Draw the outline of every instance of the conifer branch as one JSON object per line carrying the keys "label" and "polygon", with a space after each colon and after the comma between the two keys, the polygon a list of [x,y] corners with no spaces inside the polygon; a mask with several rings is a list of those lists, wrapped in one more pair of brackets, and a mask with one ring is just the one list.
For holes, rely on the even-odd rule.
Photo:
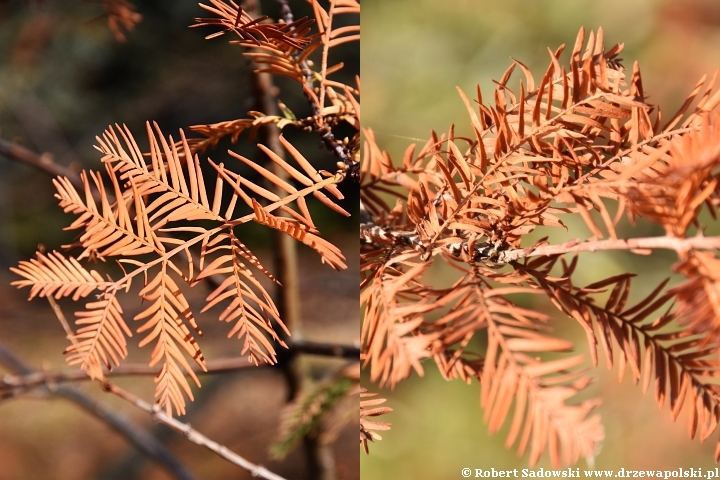
{"label": "conifer branch", "polygon": [[190,441],[198,445],[208,449],[229,462],[234,464],[246,470],[254,477],[258,477],[270,480],[285,480],[284,478],[270,471],[264,467],[253,463],[233,452],[226,447],[210,439],[189,425],[179,421],[166,413],[129,392],[109,382],[106,381],[101,383],[105,390],[127,401],[133,405],[151,415],[153,419],[168,426],[174,430],[182,434]]}
{"label": "conifer branch", "polygon": [[12,160],[27,164],[52,177],[67,177],[75,187],[79,189],[84,187],[77,172],[67,167],[62,166],[56,163],[50,154],[46,153],[41,155],[36,153],[31,150],[16,143],[10,142],[4,139],[0,138],[0,155]]}
{"label": "conifer branch", "polygon": [[[94,380],[81,370],[71,370],[69,371],[47,371],[18,375],[6,375],[0,378],[0,392],[15,391],[17,395],[40,385],[52,383],[68,383],[88,381]],[[303,354],[324,356],[325,357],[352,360],[359,358],[360,350],[358,346],[297,340],[290,343],[290,351],[297,355]],[[208,360],[206,372],[196,365],[191,366],[195,374],[219,374],[259,367],[240,356],[220,359]],[[107,378],[111,378],[131,376],[156,376],[161,369],[140,363],[124,363],[103,374]]]}
{"label": "conifer branch", "polygon": [[[151,435],[140,427],[136,425],[128,418],[92,398],[82,391],[70,386],[56,384],[52,381],[43,381],[33,386],[42,386],[46,395],[64,398],[74,403],[116,431],[141,452],[164,467],[178,480],[191,480],[195,478],[189,470],[161,443]],[[0,363],[16,373],[16,377],[5,376],[0,382],[23,392],[28,385],[6,383],[7,378],[27,379],[44,374],[35,372],[18,357],[6,346],[0,342]],[[4,392],[0,385],[0,401],[18,395],[18,390]]]}
{"label": "conifer branch", "polygon": [[692,250],[715,250],[720,249],[720,237],[707,237],[700,235],[694,237],[684,238],[669,236],[623,239],[590,240],[586,241],[572,240],[559,245],[549,245],[544,243],[525,249],[517,249],[500,252],[497,257],[497,263],[508,263],[524,258],[538,256],[560,255],[569,253],[590,252],[614,250],[639,250],[644,254],[648,254],[650,250],[662,249],[675,251],[681,256]]}
{"label": "conifer branch", "polygon": [[[655,397],[660,407],[668,397],[674,419],[685,407],[691,414],[691,435],[704,439],[717,430],[720,414],[716,377],[720,374],[717,352],[720,341],[717,268],[720,237],[688,236],[691,229],[704,230],[699,217],[704,211],[717,220],[720,206],[720,92],[713,91],[718,75],[701,79],[683,106],[664,127],[657,107],[648,103],[637,63],[627,72],[618,57],[624,46],[604,47],[602,30],[587,34],[581,29],[567,61],[560,59],[565,46],[550,51],[551,61],[538,83],[526,66],[516,60],[502,75],[489,102],[477,87],[476,106],[460,91],[473,134],[469,138],[456,135],[453,125],[443,136],[433,132],[420,151],[408,147],[401,161],[395,162],[379,146],[371,130],[366,130],[361,177],[361,304],[366,308],[361,335],[363,367],[369,369],[370,381],[393,386],[415,373],[422,376],[424,360],[433,358],[445,379],[482,380],[482,403],[491,432],[498,430],[514,407],[507,447],[517,442],[520,453],[530,449],[530,465],[546,450],[555,469],[594,454],[604,436],[598,417],[588,415],[597,402],[565,403],[590,382],[577,368],[583,357],[556,357],[571,344],[552,332],[552,316],[519,306],[511,298],[517,294],[545,295],[561,313],[574,319],[585,329],[594,366],[599,343],[611,366],[618,347],[621,373],[628,365],[634,378],[646,391],[655,375]],[[668,290],[665,281],[639,302],[629,308],[630,272],[579,287],[573,277],[579,258],[565,259],[568,253],[626,250],[645,255],[661,248],[675,251],[680,259],[672,268],[687,280]],[[540,227],[567,229],[566,218],[581,218],[593,237],[550,246],[545,239],[522,249],[528,235]],[[616,226],[625,218],[631,226],[639,216],[662,227],[666,235],[647,238],[621,238]],[[457,272],[451,286],[437,287],[427,273],[435,263],[444,263]],[[470,347],[479,334],[488,339],[485,348]],[[514,71],[521,72],[518,90],[509,88]],[[594,297],[610,289],[607,301]]]}

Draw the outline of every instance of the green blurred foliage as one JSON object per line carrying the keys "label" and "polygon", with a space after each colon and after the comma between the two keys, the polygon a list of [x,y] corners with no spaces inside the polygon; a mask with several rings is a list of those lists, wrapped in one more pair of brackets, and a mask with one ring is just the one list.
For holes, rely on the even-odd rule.
{"label": "green blurred foliage", "polygon": [[[570,49],[581,25],[588,31],[603,27],[606,47],[624,42],[623,63],[628,70],[638,60],[650,101],[661,107],[664,119],[670,117],[704,74],[711,75],[720,65],[720,3],[710,0],[675,1],[663,0],[608,1],[572,0],[510,0],[501,2],[486,0],[459,0],[440,2],[433,0],[365,0],[362,15],[363,126],[374,130],[380,146],[398,160],[410,143],[424,144],[432,128],[442,134],[454,123],[457,134],[471,134],[466,111],[455,87],[459,87],[472,99],[479,83],[485,99],[492,99],[494,83],[512,63],[511,56],[528,65],[537,81],[544,73],[550,59],[547,48],[554,50],[564,42]],[[383,440],[370,446],[370,455],[362,458],[362,478],[378,480],[461,478],[461,468],[527,468],[527,460],[504,448],[506,429],[488,437],[479,403],[479,385],[444,381],[428,361],[424,379],[415,375],[392,391],[382,390],[394,412],[381,419],[392,423],[392,430],[382,433]],[[602,415],[607,437],[595,462],[597,469],[702,467],[714,468],[712,458],[717,432],[704,444],[689,440],[685,413],[673,424],[667,406],[660,412],[650,392],[646,395],[627,378],[618,384],[616,368],[609,372],[601,355],[596,382],[581,398],[602,397],[603,403],[596,412]],[[641,274],[635,281],[631,302],[648,293],[668,275],[677,282],[670,269],[677,257],[673,252],[657,252],[648,258],[627,252],[582,254],[576,280],[582,285],[626,271]],[[581,219],[564,218],[569,230],[542,228],[528,236],[527,244],[547,235],[552,243],[591,236]],[[557,316],[554,333],[574,341],[578,351],[587,352],[585,335],[574,321]],[[640,219],[632,234],[636,236],[662,235],[662,228]],[[523,305],[552,312],[550,301],[539,297],[521,300]],[[700,219],[705,232],[719,232],[719,223],[705,214]],[[436,282],[447,283],[451,269],[436,268],[431,273]],[[625,220],[618,230],[621,236],[631,227]],[[538,466],[550,468],[546,455]],[[589,468],[584,460],[577,467]],[[517,87],[517,77],[509,85]]]}

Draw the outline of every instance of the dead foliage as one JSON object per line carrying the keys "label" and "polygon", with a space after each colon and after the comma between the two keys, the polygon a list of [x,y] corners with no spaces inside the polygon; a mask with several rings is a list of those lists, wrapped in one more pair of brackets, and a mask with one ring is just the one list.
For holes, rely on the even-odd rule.
{"label": "dead foliage", "polygon": [[[127,342],[135,330],[140,336],[139,346],[152,346],[149,364],[162,366],[156,378],[156,402],[170,415],[173,409],[178,414],[185,413],[185,398],[193,399],[191,384],[201,385],[190,363],[207,370],[200,344],[201,328],[182,291],[210,278],[216,282],[200,314],[219,304],[224,307],[219,319],[231,324],[227,335],[241,340],[240,353],[256,364],[277,362],[277,346],[285,347],[288,330],[270,293],[259,280],[260,275],[279,283],[242,240],[243,225],[253,223],[276,230],[317,251],[321,261],[336,269],[347,268],[339,248],[322,238],[309,211],[307,200],[310,196],[341,215],[350,216],[337,202],[343,198],[337,185],[356,172],[356,142],[335,139],[333,127],[342,121],[358,128],[358,89],[331,80],[342,65],[327,66],[332,49],[343,42],[358,40],[359,27],[337,27],[337,16],[359,13],[359,3],[349,0],[331,0],[327,11],[317,0],[310,0],[316,18],[286,22],[251,16],[236,3],[211,0],[211,5],[200,5],[214,16],[197,20],[196,26],[213,27],[216,31],[207,38],[233,33],[258,72],[291,76],[307,97],[313,116],[297,120],[288,110],[283,117],[252,111],[247,118],[189,128],[204,138],[187,138],[182,129],[177,136],[166,135],[156,123],[146,123],[147,142],[138,142],[127,126],[111,126],[96,140],[102,166],[97,170],[82,171],[79,184],[64,176],[54,180],[61,209],[77,218],[68,228],[80,232],[75,244],[64,247],[72,253],[41,253],[11,270],[23,278],[14,282],[17,287],[29,287],[32,297],[71,297],[86,304],[75,313],[76,328],[66,351],[69,365],[78,365],[94,379],[103,379],[105,373],[128,355]],[[251,168],[259,181],[234,172],[232,166],[199,156],[227,135],[235,142],[244,129],[257,129],[264,125],[275,125],[281,129],[296,127],[317,132],[339,164],[334,172],[319,170],[295,147],[280,134],[277,149],[259,145],[265,164],[230,151],[233,159]],[[139,294],[144,310],[135,316],[136,328],[123,315],[120,298],[135,283],[142,285]],[[124,1],[105,1],[112,22],[123,22],[133,9]],[[116,261],[118,274],[104,276],[91,267],[97,261]],[[314,70],[309,58],[317,50],[318,70]]]}
{"label": "dead foliage", "polygon": [[[422,148],[409,147],[400,161],[394,161],[379,147],[371,130],[366,130],[361,171],[361,303],[365,311],[361,334],[362,362],[372,382],[393,387],[414,373],[422,375],[427,362],[434,362],[446,379],[480,380],[481,402],[491,433],[510,422],[506,445],[528,453],[531,466],[547,451],[555,468],[595,454],[605,434],[598,415],[592,413],[599,399],[573,402],[572,397],[591,383],[583,355],[573,354],[574,344],[552,332],[555,317],[518,305],[517,294],[541,295],[550,299],[560,313],[577,321],[586,333],[593,365],[598,365],[598,347],[621,372],[628,368],[636,384],[651,388],[660,407],[667,401],[675,419],[683,407],[689,411],[690,434],[705,439],[715,431],[720,417],[720,390],[717,385],[719,310],[716,246],[701,252],[700,213],[707,210],[715,219],[720,198],[720,156],[717,75],[701,79],[680,110],[665,121],[658,108],[648,103],[638,63],[626,70],[619,57],[624,45],[603,46],[603,30],[587,35],[581,30],[568,54],[562,56],[566,46],[551,51],[547,69],[538,79],[517,59],[503,75],[489,99],[477,87],[475,102],[460,92],[473,134],[469,137],[457,136],[452,126],[445,135],[434,134]],[[577,252],[630,247],[616,232],[618,221],[641,217],[663,226],[667,235],[635,243],[677,251],[676,271],[688,279],[672,289],[662,282],[646,297],[631,304],[631,273],[600,279],[589,285],[576,285]],[[566,228],[562,218],[580,217],[594,236],[559,246],[522,243],[538,227]],[[428,273],[434,263],[444,263],[457,272],[453,285],[438,288]],[[484,346],[481,352],[468,347],[478,337]]]}

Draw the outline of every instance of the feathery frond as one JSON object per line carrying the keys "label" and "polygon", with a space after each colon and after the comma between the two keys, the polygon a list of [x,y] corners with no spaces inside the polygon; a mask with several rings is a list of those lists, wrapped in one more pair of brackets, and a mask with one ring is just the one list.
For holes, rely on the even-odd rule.
{"label": "feathery frond", "polygon": [[[103,368],[118,364],[127,354],[125,337],[130,335],[117,299],[119,290],[129,289],[133,279],[143,274],[144,286],[138,295],[149,304],[135,319],[144,321],[137,331],[146,334],[140,346],[154,342],[150,365],[161,364],[162,368],[156,380],[156,398],[169,415],[172,408],[180,415],[185,411],[185,397],[193,398],[186,374],[199,386],[199,382],[185,355],[205,369],[204,357],[190,327],[202,336],[190,307],[172,272],[192,286],[204,278],[218,274],[226,278],[209,296],[204,312],[224,300],[231,300],[219,320],[237,322],[228,336],[237,336],[243,343],[242,351],[253,363],[277,361],[273,341],[286,346],[275,330],[276,325],[289,335],[269,294],[248,268],[248,263],[274,280],[270,273],[236,236],[234,229],[245,223],[254,222],[279,230],[315,249],[334,268],[345,268],[344,258],[338,249],[318,236],[305,201],[307,195],[313,194],[336,211],[348,213],[322,193],[323,189],[337,198],[343,197],[334,185],[344,178],[343,171],[324,177],[293,147],[285,142],[300,170],[275,155],[270,157],[302,184],[299,189],[242,156],[234,155],[252,166],[265,179],[283,187],[286,196],[275,194],[220,165],[210,162],[216,173],[213,192],[207,188],[199,156],[193,153],[181,129],[179,142],[164,136],[159,126],[147,124],[149,153],[144,155],[127,127],[110,127],[97,142],[111,187],[107,190],[101,173],[93,171],[80,173],[84,191],[80,194],[66,177],[55,180],[60,207],[79,216],[68,228],[82,230],[77,244],[84,250],[77,258],[66,258],[60,254],[38,255],[38,259],[22,263],[13,271],[25,279],[14,282],[17,287],[31,286],[30,296],[72,296],[76,300],[98,290],[101,299],[87,304],[86,310],[77,313],[79,328],[68,351],[68,363],[78,364],[94,378],[103,378]],[[85,269],[78,261],[87,258],[105,260],[110,257],[120,257],[120,265],[133,268],[115,280],[104,280],[96,271]],[[302,220],[302,226],[294,220],[274,216],[270,213],[278,209]],[[247,205],[253,212],[239,216],[235,213],[238,203]],[[197,266],[190,249],[200,246],[200,260]],[[262,207],[253,195],[271,204]],[[299,207],[297,211],[290,206],[292,201]],[[183,234],[182,239],[167,234]]]}
{"label": "feathery frond", "polygon": [[[459,92],[468,112],[472,137],[460,137],[452,126],[446,135],[435,134],[418,152],[411,145],[397,164],[378,145],[372,131],[367,129],[361,170],[361,298],[366,310],[362,329],[363,363],[372,381],[393,386],[415,372],[422,375],[424,361],[432,357],[445,379],[481,380],[481,401],[491,433],[499,429],[513,410],[506,446],[517,443],[520,454],[528,450],[531,465],[547,450],[555,468],[595,454],[604,436],[600,422],[591,412],[598,402],[593,400],[574,405],[565,402],[591,382],[580,367],[583,356],[558,357],[556,353],[570,349],[571,343],[550,333],[552,317],[515,304],[512,294],[545,295],[562,315],[575,319],[585,330],[594,366],[598,363],[597,344],[622,375],[628,365],[635,382],[648,389],[654,374],[656,400],[661,408],[667,397],[674,419],[685,406],[690,412],[692,436],[699,429],[702,440],[715,431],[719,419],[717,336],[720,323],[715,253],[699,251],[716,245],[700,246],[701,235],[685,238],[703,210],[717,218],[719,160],[716,110],[720,94],[713,91],[717,74],[708,82],[704,77],[681,108],[663,128],[658,108],[648,103],[637,63],[627,73],[618,57],[624,46],[603,47],[603,30],[587,35],[581,29],[567,61],[560,60],[564,46],[550,52],[549,66],[538,82],[526,66],[516,60],[498,81],[491,101],[485,101],[478,86],[475,107],[463,92]],[[665,282],[630,307],[631,274],[616,275],[579,288],[573,275],[579,259],[567,261],[561,255],[577,251],[592,251],[606,235],[617,249],[634,243],[675,250],[681,259],[675,267],[688,281],[668,290]],[[527,235],[540,227],[566,227],[564,219],[571,215],[581,218],[593,237],[582,242],[583,249],[572,249],[579,241],[553,246],[545,239],[528,244]],[[664,227],[667,237],[652,239],[620,239],[616,227],[623,217],[633,221],[640,216]],[[458,273],[451,286],[440,287],[426,274],[434,263],[443,263]],[[476,352],[470,347],[479,335],[487,336],[487,346]],[[518,89],[511,88],[513,73],[520,72]],[[634,253],[651,253],[643,247]]]}
{"label": "feathery frond", "polygon": [[131,337],[132,333],[122,317],[122,310],[113,291],[102,295],[98,301],[87,303],[84,311],[76,312],[76,324],[79,328],[71,339],[72,345],[66,349],[68,365],[80,365],[92,379],[104,379],[103,366],[109,369],[114,365],[119,365],[120,361],[127,356],[126,337]]}
{"label": "feathery frond", "polygon": [[366,453],[369,453],[368,442],[383,439],[376,431],[384,431],[390,429],[390,424],[386,422],[379,422],[371,419],[368,417],[375,417],[389,413],[394,409],[387,407],[376,407],[386,401],[386,399],[378,398],[367,400],[361,400],[365,398],[376,396],[378,393],[371,393],[361,387],[360,416],[360,443],[363,447]]}
{"label": "feathery frond", "polygon": [[38,251],[37,258],[26,261],[20,261],[18,268],[10,267],[11,271],[25,278],[25,280],[17,280],[10,284],[21,288],[27,286],[31,287],[29,298],[30,300],[36,296],[44,297],[53,296],[57,299],[71,295],[74,302],[97,290],[103,291],[113,283],[110,279],[104,279],[96,270],[87,270],[74,258],[66,258],[59,252],[51,252],[48,256]]}

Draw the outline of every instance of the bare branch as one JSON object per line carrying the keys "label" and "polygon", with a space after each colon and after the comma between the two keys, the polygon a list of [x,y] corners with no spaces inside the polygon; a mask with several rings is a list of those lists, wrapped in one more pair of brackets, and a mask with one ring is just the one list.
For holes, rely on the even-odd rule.
{"label": "bare branch", "polygon": [[285,480],[280,476],[275,474],[264,467],[252,463],[202,434],[188,425],[173,418],[161,410],[138,397],[108,382],[100,382],[106,390],[129,402],[150,414],[156,420],[185,435],[190,441],[208,449],[230,462],[249,471],[253,477],[260,477],[269,480]]}
{"label": "bare branch", "polygon": [[[66,372],[35,372],[18,375],[6,375],[0,379],[0,391],[11,389],[21,389],[20,394],[39,385],[67,382],[79,382],[92,380],[84,370],[74,370]],[[204,372],[197,366],[193,366],[194,373],[223,373],[250,368],[261,368],[249,362],[245,358],[240,357],[211,361],[207,363],[208,371]],[[128,363],[119,366],[106,373],[105,377],[140,376],[155,376],[160,372],[160,368],[138,363]]]}
{"label": "bare branch", "polygon": [[[163,466],[176,478],[183,480],[191,480],[195,478],[179,460],[161,443],[146,431],[132,422],[128,417],[112,410],[81,391],[73,387],[52,385],[44,381],[45,385],[45,391],[47,395],[61,397],[71,401],[106,424],[124,437],[141,452]],[[0,343],[0,363],[23,377],[29,377],[37,374],[2,343]],[[85,372],[79,372],[87,378]]]}
{"label": "bare branch", "polygon": [[11,160],[22,162],[34,167],[51,176],[63,176],[68,177],[73,185],[78,188],[82,188],[82,183],[78,174],[69,168],[60,165],[54,162],[52,155],[47,153],[40,155],[22,146],[0,138],[0,154]]}
{"label": "bare branch", "polygon": [[[91,381],[90,377],[82,369],[64,372],[36,372],[32,371],[15,375],[6,375],[0,378],[0,392],[11,390],[16,392],[10,395],[0,395],[2,397],[20,395],[37,386],[67,382]],[[296,341],[291,346],[291,350],[297,354],[301,353],[355,360],[359,359],[359,347],[355,346],[307,341]],[[192,366],[195,373],[217,374],[252,368],[260,368],[265,365],[256,366],[243,357],[235,357],[222,359],[207,361],[207,372],[203,372],[197,365]],[[139,376],[155,376],[159,373],[160,368],[138,363],[125,363],[104,374],[108,377]],[[0,349],[0,363],[10,362],[3,357]]]}
{"label": "bare branch", "polygon": [[297,353],[343,358],[351,360],[358,360],[360,356],[360,347],[356,345],[346,345],[300,340],[295,340],[289,347]]}
{"label": "bare branch", "polygon": [[681,254],[690,250],[714,250],[720,248],[720,237],[706,237],[700,235],[690,238],[681,238],[668,236],[627,239],[611,239],[580,242],[576,239],[559,245],[544,245],[522,249],[509,250],[499,253],[498,258],[499,263],[506,263],[527,257],[582,252],[591,252],[607,250],[628,250],[661,249],[673,250]]}

